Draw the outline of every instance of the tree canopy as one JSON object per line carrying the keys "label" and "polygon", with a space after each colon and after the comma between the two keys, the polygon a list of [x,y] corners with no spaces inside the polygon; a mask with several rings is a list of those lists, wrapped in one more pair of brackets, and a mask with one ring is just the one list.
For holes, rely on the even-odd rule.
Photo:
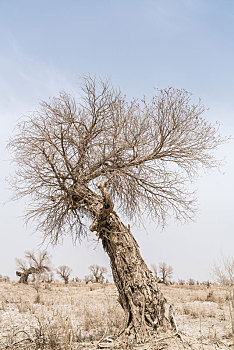
{"label": "tree canopy", "polygon": [[190,93],[182,89],[169,88],[158,90],[151,100],[141,99],[129,99],[107,81],[98,81],[90,76],[83,79],[81,96],[77,99],[64,92],[47,102],[42,101],[39,109],[20,122],[16,133],[9,144],[14,153],[14,158],[17,168],[13,184],[17,198],[23,196],[30,196],[30,203],[27,213],[27,219],[36,219],[41,230],[55,242],[64,233],[69,232],[80,238],[87,233],[88,220],[92,215],[86,206],[86,199],[82,194],[83,188],[98,194],[100,181],[104,180],[116,208],[131,220],[145,213],[164,226],[168,215],[184,220],[193,216],[195,196],[188,189],[187,183],[196,174],[200,167],[209,168],[218,165],[211,151],[226,140],[218,134],[218,125],[212,125],[203,118],[205,108],[201,103],[193,104]]}

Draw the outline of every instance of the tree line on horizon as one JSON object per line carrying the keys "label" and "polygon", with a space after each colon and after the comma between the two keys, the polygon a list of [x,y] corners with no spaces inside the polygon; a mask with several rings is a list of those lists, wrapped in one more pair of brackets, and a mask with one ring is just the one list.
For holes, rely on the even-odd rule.
{"label": "tree line on horizon", "polygon": [[[49,254],[46,250],[36,252],[30,251],[25,251],[25,259],[16,258],[16,265],[17,267],[16,274],[19,278],[18,282],[26,284],[29,282],[43,282],[50,283],[55,281],[54,272],[61,278],[64,283],[68,284],[70,280],[71,282],[84,283],[86,284],[91,283],[107,283],[109,282],[107,278],[108,271],[106,267],[95,264],[90,265],[89,268],[90,273],[82,279],[76,276],[71,279],[70,278],[73,269],[66,265],[60,265],[57,269],[52,268],[51,260]],[[197,285],[204,285],[208,287],[217,283],[208,280],[204,281],[199,281],[192,278],[186,280],[179,278],[178,281],[172,280],[173,274],[173,267],[161,261],[158,266],[155,264],[151,264],[151,269],[157,283],[162,283],[166,285],[188,285],[192,286]],[[219,264],[214,264],[213,269],[214,280],[221,285],[234,285],[234,258],[223,258]],[[9,276],[0,274],[0,282],[9,282],[10,278]]]}
{"label": "tree line on horizon", "polygon": [[[50,283],[54,281],[54,271],[63,280],[65,284],[68,284],[72,270],[69,266],[65,265],[61,265],[55,269],[52,268],[51,260],[48,252],[46,250],[40,251],[36,254],[35,252],[31,251],[25,251],[25,259],[16,258],[16,266],[17,264],[16,276],[20,277],[19,279],[19,283],[27,284],[30,274],[32,282],[33,281],[37,280]],[[107,270],[106,268],[95,264],[89,266],[90,274],[84,277],[84,282],[87,283],[92,282],[101,283],[108,282],[107,277],[106,279]],[[81,282],[81,279],[78,277],[74,277],[73,280],[75,282]]]}

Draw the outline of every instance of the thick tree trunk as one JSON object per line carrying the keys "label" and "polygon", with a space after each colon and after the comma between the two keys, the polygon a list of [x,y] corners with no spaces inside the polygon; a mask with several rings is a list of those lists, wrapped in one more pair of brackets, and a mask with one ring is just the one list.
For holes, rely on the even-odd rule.
{"label": "thick tree trunk", "polygon": [[151,330],[156,330],[161,326],[165,326],[166,319],[165,316],[165,306],[166,300],[158,288],[157,282],[143,260],[139,251],[138,245],[130,231],[130,229],[125,227],[116,214],[112,213],[106,225],[98,232],[105,250],[110,258],[111,265],[114,281],[117,287],[119,294],[119,301],[126,314],[126,324],[127,332],[134,334],[137,341],[144,341]]}
{"label": "thick tree trunk", "polygon": [[27,284],[28,282],[29,273],[25,272],[22,272],[16,271],[16,275],[20,277],[19,281],[17,282]]}
{"label": "thick tree trunk", "polygon": [[[138,245],[130,231],[121,221],[118,216],[113,210],[113,204],[109,194],[102,183],[100,187],[103,197],[101,203],[97,197],[93,198],[92,207],[93,213],[96,213],[94,222],[90,227],[90,231],[96,231],[98,236],[101,240],[105,251],[109,254],[114,281],[117,287],[119,294],[119,301],[126,314],[126,333],[133,334],[138,342],[143,342],[151,332],[157,330],[160,326],[164,327],[168,319],[165,316],[165,308],[166,300],[158,288],[157,282],[152,273],[148,268],[141,256]],[[94,207],[98,208],[97,212]]]}
{"label": "thick tree trunk", "polygon": [[19,282],[20,283],[22,283],[27,284],[28,282],[28,278],[30,274],[37,273],[37,269],[33,267],[31,267],[22,272],[16,271],[16,275],[20,277]]}

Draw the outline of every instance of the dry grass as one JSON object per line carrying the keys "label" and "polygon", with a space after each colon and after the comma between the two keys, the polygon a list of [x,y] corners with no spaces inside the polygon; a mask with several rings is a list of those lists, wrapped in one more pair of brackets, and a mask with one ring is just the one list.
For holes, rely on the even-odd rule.
{"label": "dry grass", "polygon": [[[115,336],[122,328],[124,321],[123,312],[117,301],[117,292],[114,285],[110,284],[104,285],[94,284],[90,285],[72,284],[67,286],[58,283],[54,284],[26,285],[11,282],[2,282],[0,286],[0,349],[57,349],[64,350],[87,349],[96,349],[99,340],[108,336]],[[230,349],[233,343],[230,309],[230,301],[224,288],[214,287],[208,289],[204,286],[189,286],[162,286],[161,289],[170,303],[174,304],[175,312],[179,330],[190,349]],[[147,344],[136,349],[179,349],[184,347],[177,341],[171,348],[168,341],[159,343],[152,341],[151,345]],[[126,343],[122,342],[118,349],[134,349]]]}

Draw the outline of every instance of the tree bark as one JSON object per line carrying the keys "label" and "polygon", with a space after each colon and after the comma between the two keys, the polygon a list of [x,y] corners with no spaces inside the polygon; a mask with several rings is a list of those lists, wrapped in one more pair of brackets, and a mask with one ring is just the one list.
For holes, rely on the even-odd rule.
{"label": "tree bark", "polygon": [[129,334],[133,334],[138,342],[144,342],[148,335],[153,331],[157,330],[160,326],[164,327],[167,319],[165,316],[165,306],[166,300],[158,288],[157,282],[152,273],[148,268],[141,256],[138,245],[132,234],[129,227],[127,228],[121,221],[118,216],[113,210],[113,203],[108,192],[102,182],[100,186],[102,194],[102,205],[98,204],[97,197],[93,201],[93,214],[95,211],[95,202],[99,209],[96,213],[94,222],[90,227],[90,231],[96,231],[99,239],[100,237],[104,249],[107,253],[109,257],[113,275],[113,278],[119,293],[119,301],[125,312],[126,316],[126,320],[125,331]]}

